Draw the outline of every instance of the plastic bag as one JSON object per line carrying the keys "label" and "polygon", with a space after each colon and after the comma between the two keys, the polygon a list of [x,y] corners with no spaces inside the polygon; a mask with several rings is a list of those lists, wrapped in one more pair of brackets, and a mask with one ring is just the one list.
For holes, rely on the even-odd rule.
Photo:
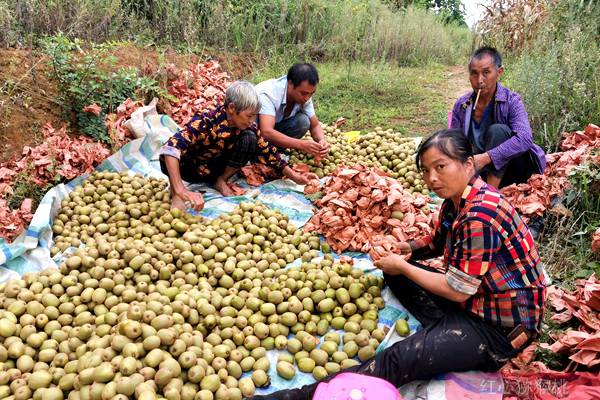
{"label": "plastic bag", "polygon": [[140,138],[144,136],[146,131],[144,125],[144,121],[146,117],[151,116],[157,116],[158,114],[156,107],[158,100],[159,99],[155,98],[147,105],[139,108],[133,112],[130,119],[123,124],[127,129],[131,131],[136,138]]}

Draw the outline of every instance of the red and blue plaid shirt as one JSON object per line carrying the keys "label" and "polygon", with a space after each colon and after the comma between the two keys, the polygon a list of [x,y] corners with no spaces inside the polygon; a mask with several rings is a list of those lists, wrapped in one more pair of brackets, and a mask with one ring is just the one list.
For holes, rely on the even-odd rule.
{"label": "red and blue plaid shirt", "polygon": [[546,295],[543,270],[533,238],[528,228],[512,205],[495,189],[476,176],[471,180],[463,193],[457,211],[451,200],[446,200],[441,207],[439,221],[432,235],[412,242],[413,259],[425,258],[442,254],[448,283],[456,291],[470,295],[461,305],[467,310],[495,326],[512,327],[522,324],[531,331],[539,331]]}

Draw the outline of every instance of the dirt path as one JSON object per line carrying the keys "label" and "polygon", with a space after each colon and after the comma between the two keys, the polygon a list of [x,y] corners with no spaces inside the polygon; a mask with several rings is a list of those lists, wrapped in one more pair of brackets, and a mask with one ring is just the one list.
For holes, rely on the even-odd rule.
{"label": "dirt path", "polygon": [[468,72],[466,67],[462,65],[457,65],[449,69],[448,74],[446,96],[448,108],[450,111],[458,98],[472,89],[468,80]]}
{"label": "dirt path", "polygon": [[[471,90],[466,66],[460,65],[443,68],[435,68],[425,69],[428,67],[418,68],[422,76],[411,77],[416,83],[411,101],[401,106],[399,110],[399,115],[390,118],[389,122],[391,126],[406,127],[409,135],[418,136],[427,136],[437,130],[447,127],[447,115],[452,109],[458,98]],[[401,69],[398,74],[410,74],[410,69]]]}

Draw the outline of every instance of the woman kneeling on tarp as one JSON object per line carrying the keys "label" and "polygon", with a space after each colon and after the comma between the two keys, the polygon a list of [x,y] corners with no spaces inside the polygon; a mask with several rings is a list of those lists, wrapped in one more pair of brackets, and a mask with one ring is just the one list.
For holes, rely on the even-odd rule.
{"label": "woman kneeling on tarp", "polygon": [[[445,200],[441,208],[438,224],[433,234],[415,241],[401,244],[403,255],[390,255],[376,262],[376,266],[384,272],[385,281],[402,304],[421,322],[423,329],[377,354],[374,358],[345,371],[371,375],[385,379],[398,387],[413,380],[427,380],[444,373],[470,370],[495,371],[527,345],[539,332],[545,300],[544,275],[536,247],[528,228],[514,208],[496,189],[486,184],[475,171],[472,149],[466,137],[458,130],[445,130],[436,133],[422,143],[417,154],[417,163],[429,188]],[[281,391],[254,399],[310,399],[316,388],[316,383],[301,388]],[[415,260],[431,258],[443,256],[445,272],[441,273],[415,262]]]}
{"label": "woman kneeling on tarp", "polygon": [[227,181],[242,167],[254,160],[272,167],[298,184],[306,184],[312,179],[318,179],[316,175],[311,173],[301,174],[291,169],[281,157],[276,148],[265,140],[257,130],[256,120],[260,105],[258,97],[252,84],[245,81],[237,81],[232,83],[226,91],[224,104],[204,113],[194,115],[184,128],[173,135],[162,148],[160,154],[161,169],[169,178],[171,191],[172,207],[185,210],[185,203],[189,201],[194,209],[199,210],[203,208],[204,200],[201,193],[190,191],[183,185],[183,180],[191,183],[204,182],[213,183],[216,190],[227,197],[235,194]]}

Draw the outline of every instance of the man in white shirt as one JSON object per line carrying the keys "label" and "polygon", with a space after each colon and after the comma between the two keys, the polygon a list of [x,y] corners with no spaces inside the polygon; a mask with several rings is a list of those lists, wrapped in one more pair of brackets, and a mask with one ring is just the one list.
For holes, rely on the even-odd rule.
{"label": "man in white shirt", "polygon": [[[271,79],[260,83],[255,87],[258,94],[261,105],[258,118],[260,131],[264,138],[269,142],[280,148],[289,149],[296,149],[310,154],[317,159],[323,158],[328,154],[330,146],[327,142],[323,131],[315,114],[312,97],[316,91],[316,87],[319,81],[318,73],[314,65],[307,63],[297,63],[291,67],[286,75],[276,79]],[[309,129],[313,140],[305,140],[301,139]]]}

